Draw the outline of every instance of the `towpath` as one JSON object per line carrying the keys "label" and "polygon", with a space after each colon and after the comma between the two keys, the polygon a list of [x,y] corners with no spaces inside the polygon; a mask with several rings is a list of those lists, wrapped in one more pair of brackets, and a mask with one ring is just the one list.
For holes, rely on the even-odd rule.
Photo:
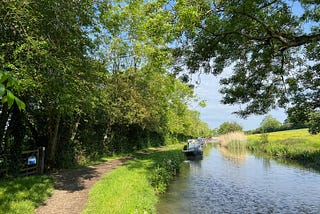
{"label": "towpath", "polygon": [[81,168],[74,170],[64,170],[60,172],[52,174],[54,181],[54,190],[51,196],[40,206],[35,210],[35,214],[78,214],[82,212],[85,207],[88,199],[88,194],[91,187],[100,179],[106,174],[112,170],[122,165],[127,161],[135,157],[135,156],[158,151],[159,150],[153,150],[141,153],[140,153],[123,158],[112,160],[105,162],[92,166]]}

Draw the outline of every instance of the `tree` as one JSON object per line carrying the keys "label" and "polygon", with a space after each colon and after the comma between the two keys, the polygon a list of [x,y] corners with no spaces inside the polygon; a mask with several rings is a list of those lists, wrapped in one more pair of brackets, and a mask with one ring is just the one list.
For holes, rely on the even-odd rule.
{"label": "tree", "polygon": [[179,30],[174,25],[175,19],[173,11],[168,2],[162,0],[138,1],[116,0],[55,1],[39,0],[10,0],[0,2],[0,96],[2,100],[0,104],[0,153],[5,150],[10,153],[10,148],[18,148],[15,152],[17,158],[12,158],[12,164],[18,157],[22,149],[29,149],[41,146],[46,146],[48,164],[57,167],[64,166],[82,158],[117,152],[126,152],[149,146],[154,139],[158,144],[163,144],[166,137],[182,138],[191,136],[206,135],[209,129],[207,125],[200,120],[199,113],[188,110],[187,102],[195,96],[192,88],[182,82],[170,70],[173,63],[172,46]]}
{"label": "tree", "polygon": [[2,98],[2,104],[7,103],[10,109],[15,102],[20,110],[24,110],[25,108],[25,103],[15,96],[9,88],[13,88],[15,90],[19,92],[19,86],[17,80],[11,77],[11,76],[9,73],[3,72],[0,69],[0,98]]}
{"label": "tree", "polygon": [[264,133],[265,132],[270,132],[278,130],[281,126],[282,125],[280,121],[279,121],[275,118],[270,115],[266,115],[260,124],[260,125],[259,129]]}
{"label": "tree", "polygon": [[[280,0],[276,1],[272,0],[265,1],[259,0],[248,1],[244,0],[215,1],[210,4],[204,1],[190,1],[190,6],[198,5],[198,20],[194,25],[193,33],[185,33],[185,45],[177,50],[177,55],[183,55],[179,62],[183,61],[187,65],[191,72],[204,72],[216,75],[222,73],[225,68],[231,66],[232,73],[221,79],[223,99],[223,104],[234,104],[241,105],[241,109],[235,113],[243,117],[253,114],[264,114],[277,107],[296,106],[300,103],[306,103],[315,111],[319,112],[320,107],[319,70],[320,33],[319,28],[320,14],[318,1],[298,0]],[[178,19],[182,22],[186,21],[183,16]]]}
{"label": "tree", "polygon": [[218,130],[218,133],[221,135],[226,134],[231,132],[242,131],[243,129],[243,127],[235,122],[225,122],[221,124]]}
{"label": "tree", "polygon": [[[68,136],[76,115],[80,114],[83,102],[88,100],[86,96],[90,94],[91,88],[87,82],[92,76],[91,67],[93,61],[87,57],[92,44],[87,34],[86,27],[91,24],[93,19],[92,12],[93,5],[91,0],[80,3],[72,1],[29,1],[7,1],[1,2],[1,18],[0,59],[0,69],[7,73],[13,78],[17,79],[20,87],[19,96],[26,104],[26,111],[21,115],[15,111],[11,111],[2,106],[0,120],[8,124],[1,133],[6,134],[5,138],[12,138],[17,144],[20,139],[15,138],[15,132],[18,126],[22,130],[32,132],[32,136],[23,138],[29,140],[27,147],[34,144],[34,140],[39,145],[48,147],[48,159],[54,163],[57,147],[65,145],[61,142],[68,141]],[[10,118],[21,118],[19,122]]]}
{"label": "tree", "polygon": [[320,112],[318,112],[314,111],[309,114],[309,117],[310,119],[308,123],[309,123],[309,132],[312,134],[316,134],[320,133]]}

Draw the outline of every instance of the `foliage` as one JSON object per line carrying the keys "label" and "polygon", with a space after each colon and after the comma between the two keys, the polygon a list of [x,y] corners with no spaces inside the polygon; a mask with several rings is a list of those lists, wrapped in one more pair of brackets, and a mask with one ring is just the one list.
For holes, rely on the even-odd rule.
{"label": "foliage", "polygon": [[32,177],[17,178],[10,180],[0,180],[0,213],[16,214],[17,213],[34,213],[34,209],[38,206],[43,203],[46,198],[52,193],[53,189],[53,181],[51,178],[44,176],[30,176]]}
{"label": "foliage", "polygon": [[161,158],[151,172],[151,176],[150,181],[153,188],[155,188],[156,193],[164,193],[173,177],[179,172],[180,165],[186,157],[178,150],[174,150],[176,151],[169,151]]}
{"label": "foliage", "polygon": [[25,103],[22,101],[11,92],[8,88],[11,88],[18,89],[18,85],[17,81],[13,78],[7,73],[0,70],[0,96],[2,99],[2,103],[7,103],[10,109],[15,102],[20,110],[24,110],[25,108]]}
{"label": "foliage", "polygon": [[[195,97],[192,89],[173,74],[171,70],[174,59],[172,53],[172,44],[178,35],[178,31],[173,10],[169,9],[168,2],[160,0],[144,1],[112,1],[102,0],[70,1],[22,0],[16,1],[9,0],[0,3],[0,76],[0,95],[3,101],[0,105],[0,152],[7,155],[11,164],[18,160],[21,150],[31,149],[41,146],[47,147],[46,164],[51,167],[68,167],[79,164],[84,164],[92,159],[96,159],[103,155],[110,155],[130,152],[150,146],[161,145],[184,138],[206,135],[210,132],[208,125],[200,121],[199,113],[188,110],[188,103]],[[182,4],[181,11],[188,12]]]}
{"label": "foliage", "polygon": [[319,170],[320,140],[319,135],[312,135],[308,133],[307,129],[300,129],[298,130],[294,130],[277,132],[269,133],[267,138],[262,134],[249,135],[247,147],[252,151],[265,154],[275,158],[286,159],[294,161],[308,167],[311,167]]}
{"label": "foliage", "polygon": [[320,133],[320,111],[313,111],[315,112],[311,112],[309,115],[310,120],[308,121],[309,125],[309,132],[312,134],[316,134]]}
{"label": "foliage", "polygon": [[279,121],[275,118],[270,115],[268,115],[264,117],[260,124],[259,130],[260,128],[262,131],[263,132],[270,132],[278,130],[281,126],[282,125],[280,121]]}
{"label": "foliage", "polygon": [[[157,197],[156,195],[158,191],[164,191],[163,187],[167,186],[168,182],[179,168],[180,163],[182,162],[180,145],[172,147],[168,150],[140,156],[128,162],[123,166],[113,171],[99,181],[92,189],[89,194],[89,200],[86,208],[83,213],[156,213],[155,206],[157,202]],[[165,165],[170,162],[169,166]]]}
{"label": "foliage", "polygon": [[[218,75],[222,73],[225,68],[230,68],[220,81],[222,85],[223,103],[240,105],[241,109],[235,113],[243,117],[253,114],[264,114],[277,107],[294,107],[303,106],[315,111],[319,111],[319,56],[320,40],[319,25],[320,17],[318,1],[291,0],[267,1],[258,0],[248,1],[240,1],[234,0],[209,2],[205,0],[199,1],[190,1],[186,3],[192,10],[188,13],[196,14],[197,20],[191,19],[186,25],[186,30],[182,33],[185,43],[176,50],[177,59],[177,67],[187,65],[191,72],[204,72]],[[184,14],[177,14],[177,21],[183,24],[186,20]],[[190,30],[189,25],[195,26]],[[303,113],[305,108],[300,109]],[[176,1],[178,6],[180,1]]]}
{"label": "foliage", "polygon": [[243,129],[243,127],[235,122],[223,122],[225,123],[221,124],[218,130],[218,133],[221,135],[226,134],[231,132],[242,131]]}

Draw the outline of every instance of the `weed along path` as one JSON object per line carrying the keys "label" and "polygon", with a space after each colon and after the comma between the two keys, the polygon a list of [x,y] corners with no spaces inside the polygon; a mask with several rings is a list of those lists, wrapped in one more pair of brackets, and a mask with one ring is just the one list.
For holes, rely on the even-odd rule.
{"label": "weed along path", "polygon": [[85,208],[88,197],[88,194],[91,187],[106,174],[112,170],[122,165],[127,161],[137,156],[144,154],[155,152],[160,150],[151,150],[146,152],[136,154],[123,158],[112,160],[95,165],[74,170],[65,170],[51,175],[54,179],[54,190],[52,196],[47,199],[44,204],[40,206],[35,210],[35,214],[79,214]]}

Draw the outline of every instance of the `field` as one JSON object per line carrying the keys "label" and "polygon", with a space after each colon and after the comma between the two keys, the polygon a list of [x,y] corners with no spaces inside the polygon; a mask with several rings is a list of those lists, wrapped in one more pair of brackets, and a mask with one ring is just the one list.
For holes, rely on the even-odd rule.
{"label": "field", "polygon": [[318,170],[320,169],[320,134],[314,135],[309,134],[307,129],[300,129],[298,130],[283,131],[263,134],[249,135],[247,136],[248,142],[247,146],[251,151],[256,152],[262,153],[276,158],[287,159],[295,161],[305,166],[314,168]]}

